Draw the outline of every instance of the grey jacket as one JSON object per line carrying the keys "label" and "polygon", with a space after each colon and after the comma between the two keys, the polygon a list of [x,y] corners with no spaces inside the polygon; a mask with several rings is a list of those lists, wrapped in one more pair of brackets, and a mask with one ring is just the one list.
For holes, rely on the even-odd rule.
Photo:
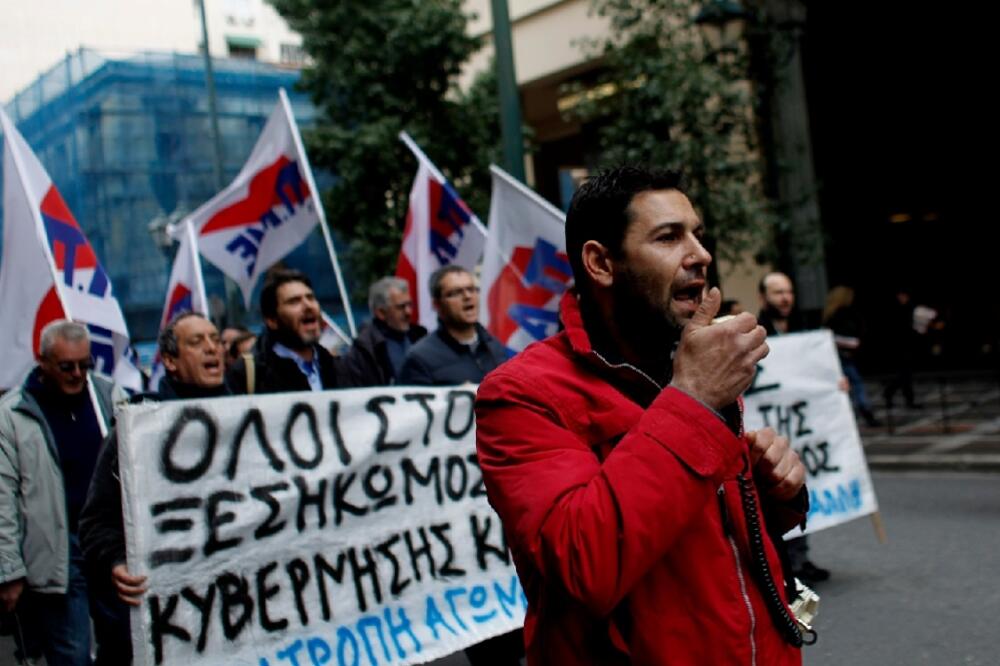
{"label": "grey jacket", "polygon": [[[0,397],[0,584],[25,577],[27,588],[44,593],[66,593],[69,573],[69,535],[65,493],[57,449],[52,433],[35,398],[22,386]],[[104,421],[110,431],[113,403],[111,382],[91,375]]]}

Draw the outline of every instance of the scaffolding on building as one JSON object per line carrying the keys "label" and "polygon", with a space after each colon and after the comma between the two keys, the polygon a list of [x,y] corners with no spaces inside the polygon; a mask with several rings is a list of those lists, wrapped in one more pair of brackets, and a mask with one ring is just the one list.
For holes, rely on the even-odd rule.
{"label": "scaffolding on building", "polygon": [[[150,228],[165,219],[176,220],[214,196],[213,152],[203,58],[199,55],[152,52],[117,54],[80,48],[41,76],[6,105],[7,111],[52,178],[104,264],[126,316],[134,340],[152,339],[156,337],[173,249],[158,243]],[[293,89],[300,71],[248,59],[213,59],[225,183],[230,181],[242,167],[277,100],[279,87],[286,88],[299,127],[313,126],[316,112],[306,97]],[[330,272],[328,255],[317,233],[287,258],[287,263],[312,274],[320,300],[330,313],[340,313],[339,296]],[[224,291],[222,274],[206,263],[205,278],[210,300],[219,303]],[[330,178],[316,173],[321,185]]]}

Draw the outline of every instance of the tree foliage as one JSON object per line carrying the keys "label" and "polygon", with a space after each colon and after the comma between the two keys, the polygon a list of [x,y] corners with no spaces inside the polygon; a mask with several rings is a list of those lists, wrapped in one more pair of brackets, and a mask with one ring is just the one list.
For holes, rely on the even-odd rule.
{"label": "tree foliage", "polygon": [[333,0],[268,0],[301,36],[310,63],[301,76],[300,87],[309,93],[320,114],[318,126],[305,136],[312,163],[333,173],[337,181],[323,197],[331,226],[350,241],[350,261],[361,292],[371,280],[394,271],[407,208],[408,195],[418,162],[397,137],[405,129],[450,180],[475,213],[485,217],[489,194],[488,162],[497,159],[499,131],[495,77],[482,74],[467,92],[458,90],[456,83],[462,68],[479,46],[477,40],[467,34],[467,18],[462,12],[462,0],[368,0],[356,3]]}
{"label": "tree foliage", "polygon": [[609,22],[611,29],[608,37],[583,43],[590,55],[601,58],[602,66],[591,85],[575,87],[581,101],[573,113],[598,127],[602,164],[638,162],[674,169],[685,174],[686,190],[702,215],[723,256],[733,260],[746,250],[768,250],[775,220],[770,203],[764,194],[762,160],[755,128],[753,89],[749,82],[747,54],[743,48],[712,49],[693,19],[698,6],[687,0],[593,0],[594,11]]}

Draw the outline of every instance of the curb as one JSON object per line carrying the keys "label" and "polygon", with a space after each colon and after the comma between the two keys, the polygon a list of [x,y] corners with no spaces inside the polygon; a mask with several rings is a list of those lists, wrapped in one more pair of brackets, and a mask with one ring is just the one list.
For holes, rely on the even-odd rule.
{"label": "curb", "polygon": [[866,456],[870,469],[885,470],[940,470],[963,471],[1000,471],[1000,454],[923,454],[891,455],[879,454]]}

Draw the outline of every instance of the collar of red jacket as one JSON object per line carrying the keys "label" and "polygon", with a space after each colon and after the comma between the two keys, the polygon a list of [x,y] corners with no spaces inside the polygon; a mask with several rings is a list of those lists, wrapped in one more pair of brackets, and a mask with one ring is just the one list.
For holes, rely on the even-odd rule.
{"label": "collar of red jacket", "polygon": [[560,317],[574,352],[587,356],[593,349],[588,335],[584,327],[578,296],[575,289],[569,289],[563,296],[560,303]]}

